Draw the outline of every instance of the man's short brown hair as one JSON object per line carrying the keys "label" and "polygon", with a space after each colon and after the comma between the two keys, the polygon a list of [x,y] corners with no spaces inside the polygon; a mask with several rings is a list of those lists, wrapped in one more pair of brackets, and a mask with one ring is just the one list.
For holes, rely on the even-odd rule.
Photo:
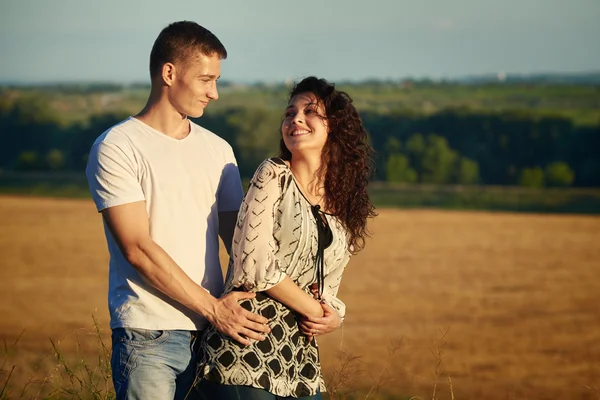
{"label": "man's short brown hair", "polygon": [[162,68],[165,63],[185,63],[198,52],[204,55],[209,56],[217,55],[221,59],[227,58],[227,52],[225,48],[218,38],[207,29],[192,21],[180,21],[172,23],[163,29],[155,41],[150,54],[150,76],[152,78],[161,73]]}

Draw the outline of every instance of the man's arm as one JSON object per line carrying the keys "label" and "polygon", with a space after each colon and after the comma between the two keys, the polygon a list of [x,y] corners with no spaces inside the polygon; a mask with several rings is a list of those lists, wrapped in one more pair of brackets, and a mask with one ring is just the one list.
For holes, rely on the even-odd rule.
{"label": "man's arm", "polygon": [[103,209],[102,215],[109,229],[126,259],[150,284],[160,291],[193,311],[202,315],[216,328],[244,345],[250,345],[250,341],[240,335],[252,339],[261,340],[265,339],[263,333],[267,333],[271,330],[266,326],[267,319],[244,309],[238,304],[240,300],[251,298],[256,294],[244,292],[233,292],[219,299],[215,298],[198,284],[191,280],[166,252],[150,237],[148,217],[145,202],[141,201]]}

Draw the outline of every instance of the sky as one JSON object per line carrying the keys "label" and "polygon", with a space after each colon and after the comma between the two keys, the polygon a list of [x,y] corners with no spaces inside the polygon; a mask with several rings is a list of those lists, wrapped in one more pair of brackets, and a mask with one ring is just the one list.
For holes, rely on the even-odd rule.
{"label": "sky", "polygon": [[600,71],[600,0],[302,0],[161,0],[0,0],[0,82],[40,83],[45,82],[97,82],[138,83],[149,82],[148,60],[151,47],[160,30],[175,20],[193,20],[212,31],[224,44],[230,54],[222,64],[222,79],[235,82],[278,82],[314,75],[333,81],[347,80],[424,78],[447,79],[500,72],[526,74],[545,72],[563,73]]}

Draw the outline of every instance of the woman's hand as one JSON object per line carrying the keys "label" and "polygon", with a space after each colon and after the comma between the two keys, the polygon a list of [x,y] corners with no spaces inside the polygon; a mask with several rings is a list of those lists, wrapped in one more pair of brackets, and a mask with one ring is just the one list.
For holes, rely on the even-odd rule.
{"label": "woman's hand", "polygon": [[341,324],[341,319],[335,310],[325,303],[321,301],[321,305],[324,314],[323,317],[302,317],[298,323],[301,332],[305,335],[309,337],[309,341],[311,341],[313,337],[329,333],[337,329]]}

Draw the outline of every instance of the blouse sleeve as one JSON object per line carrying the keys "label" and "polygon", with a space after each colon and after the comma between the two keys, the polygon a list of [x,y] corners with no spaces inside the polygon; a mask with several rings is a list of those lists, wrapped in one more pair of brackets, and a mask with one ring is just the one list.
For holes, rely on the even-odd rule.
{"label": "blouse sleeve", "polygon": [[[331,265],[335,267],[328,271],[324,279],[323,298],[325,302],[337,312],[342,321],[344,320],[346,312],[346,306],[344,302],[337,297],[343,274],[352,254],[347,248],[343,250],[335,250],[330,256],[329,254]],[[347,233],[337,220],[330,221],[330,228],[335,229],[336,235],[343,236],[345,242]]]}
{"label": "blouse sleeve", "polygon": [[248,191],[242,203],[237,220],[232,247],[233,267],[232,283],[234,287],[244,287],[247,291],[258,292],[267,290],[281,282],[285,277],[285,273],[281,267],[280,261],[275,255],[278,247],[273,234],[275,220],[282,195],[282,185],[281,181],[284,176],[276,164],[267,159],[260,165],[250,183]]}
{"label": "blouse sleeve", "polygon": [[337,295],[341,281],[342,275],[344,269],[343,267],[337,269],[333,271],[325,277],[324,282],[323,298],[326,303],[335,310],[343,322],[345,316],[346,308],[345,303],[340,300]]}

